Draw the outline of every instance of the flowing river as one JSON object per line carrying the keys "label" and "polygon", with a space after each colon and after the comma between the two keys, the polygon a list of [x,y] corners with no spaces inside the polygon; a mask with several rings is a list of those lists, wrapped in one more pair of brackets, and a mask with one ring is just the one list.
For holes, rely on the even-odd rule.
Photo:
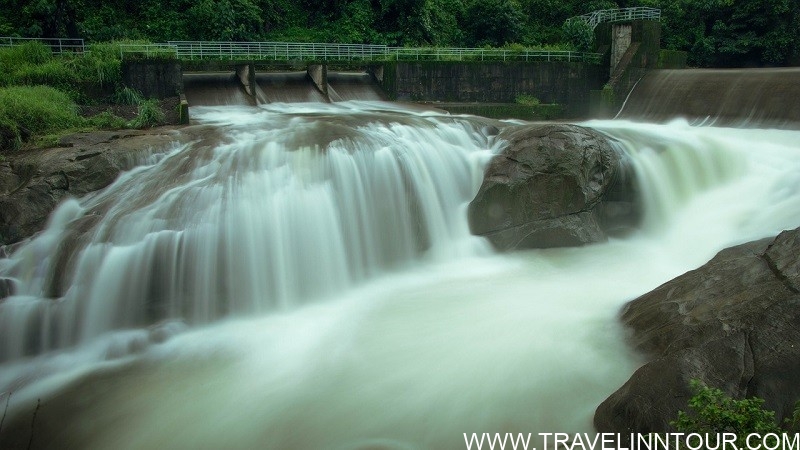
{"label": "flowing river", "polygon": [[694,127],[682,121],[659,125],[616,120],[584,123],[612,137],[634,163],[646,208],[642,227],[627,237],[585,247],[495,254],[483,239],[469,234],[465,208],[480,186],[485,165],[505,143],[485,133],[480,118],[417,111],[382,102],[345,102],[333,105],[317,104],[193,108],[193,118],[222,129],[221,142],[200,141],[176,148],[127,173],[103,191],[63,203],[53,215],[47,230],[0,262],[0,276],[12,279],[16,294],[0,302],[0,409],[8,402],[0,443],[32,443],[32,448],[465,449],[464,432],[591,432],[594,408],[631,376],[640,362],[627,346],[616,314],[626,302],[709,260],[721,249],[800,225],[800,131]]}

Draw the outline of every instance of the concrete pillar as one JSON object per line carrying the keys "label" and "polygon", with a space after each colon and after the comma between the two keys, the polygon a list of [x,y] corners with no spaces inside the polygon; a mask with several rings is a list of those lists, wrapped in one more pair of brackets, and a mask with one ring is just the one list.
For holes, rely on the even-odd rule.
{"label": "concrete pillar", "polygon": [[307,66],[307,72],[308,76],[312,81],[317,89],[328,99],[327,65],[322,64],[315,64]]}
{"label": "concrete pillar", "polygon": [[382,85],[383,84],[384,76],[384,66],[382,65],[378,65],[376,66],[371,66],[368,70],[377,83]]}
{"label": "concrete pillar", "polygon": [[255,77],[255,69],[253,64],[244,64],[242,65],[237,65],[235,69],[238,78],[246,93],[254,99],[255,99],[256,95],[255,84],[256,86]]}
{"label": "concrete pillar", "polygon": [[629,24],[612,24],[612,30],[610,68],[610,74],[613,74],[619,62],[631,44],[632,40],[632,25],[628,23]]}

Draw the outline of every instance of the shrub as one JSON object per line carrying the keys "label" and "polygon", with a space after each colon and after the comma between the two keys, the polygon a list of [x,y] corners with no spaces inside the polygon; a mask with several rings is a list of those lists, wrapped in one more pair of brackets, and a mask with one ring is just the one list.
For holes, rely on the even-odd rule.
{"label": "shrub", "polygon": [[698,380],[692,380],[690,386],[695,395],[689,401],[689,407],[694,411],[690,414],[682,411],[678,412],[677,420],[670,423],[680,432],[707,433],[736,433],[738,437],[737,446],[745,448],[745,437],[751,433],[763,434],[781,432],[775,421],[775,413],[762,409],[763,399],[755,398],[736,400],[724,394],[721,390],[709,387]]}
{"label": "shrub", "polygon": [[567,20],[562,27],[562,32],[566,41],[573,45],[577,51],[587,51],[591,49],[594,37],[594,33],[590,26],[585,22],[581,20]]}
{"label": "shrub", "polygon": [[152,99],[148,99],[140,103],[137,117],[132,120],[129,125],[132,128],[141,129],[156,126],[164,123],[165,117],[164,112],[161,110],[157,101]]}

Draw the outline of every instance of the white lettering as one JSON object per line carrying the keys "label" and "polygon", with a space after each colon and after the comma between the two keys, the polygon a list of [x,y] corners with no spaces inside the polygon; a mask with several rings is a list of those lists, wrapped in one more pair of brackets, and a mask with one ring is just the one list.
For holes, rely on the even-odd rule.
{"label": "white lettering", "polygon": [[[759,435],[755,433],[750,433],[746,438],[746,444],[749,449],[754,450],[760,449],[761,447],[760,445],[758,446],[757,447],[751,444],[751,438],[756,437],[758,440],[759,436]],[[758,442],[757,440],[755,441]]]}
{"label": "white lettering", "polygon": [[471,437],[467,441],[467,433],[463,433],[466,447],[467,447],[467,450],[471,450],[473,442],[477,445],[477,450],[482,450],[483,440],[485,433],[481,433],[479,441],[476,433],[472,433]]}

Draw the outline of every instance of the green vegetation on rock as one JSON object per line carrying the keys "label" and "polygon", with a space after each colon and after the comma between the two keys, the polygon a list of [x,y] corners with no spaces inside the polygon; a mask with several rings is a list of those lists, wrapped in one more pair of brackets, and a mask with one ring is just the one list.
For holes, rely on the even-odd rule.
{"label": "green vegetation on rock", "polygon": [[761,408],[764,400],[759,398],[753,398],[737,400],[726,395],[719,389],[709,387],[697,380],[692,380],[690,387],[695,394],[689,401],[689,406],[692,410],[691,414],[679,410],[677,420],[671,423],[679,432],[706,433],[736,433],[740,441],[736,444],[741,448],[746,448],[745,437],[750,433],[757,433],[762,434],[779,432],[780,428],[776,424],[775,413]]}

